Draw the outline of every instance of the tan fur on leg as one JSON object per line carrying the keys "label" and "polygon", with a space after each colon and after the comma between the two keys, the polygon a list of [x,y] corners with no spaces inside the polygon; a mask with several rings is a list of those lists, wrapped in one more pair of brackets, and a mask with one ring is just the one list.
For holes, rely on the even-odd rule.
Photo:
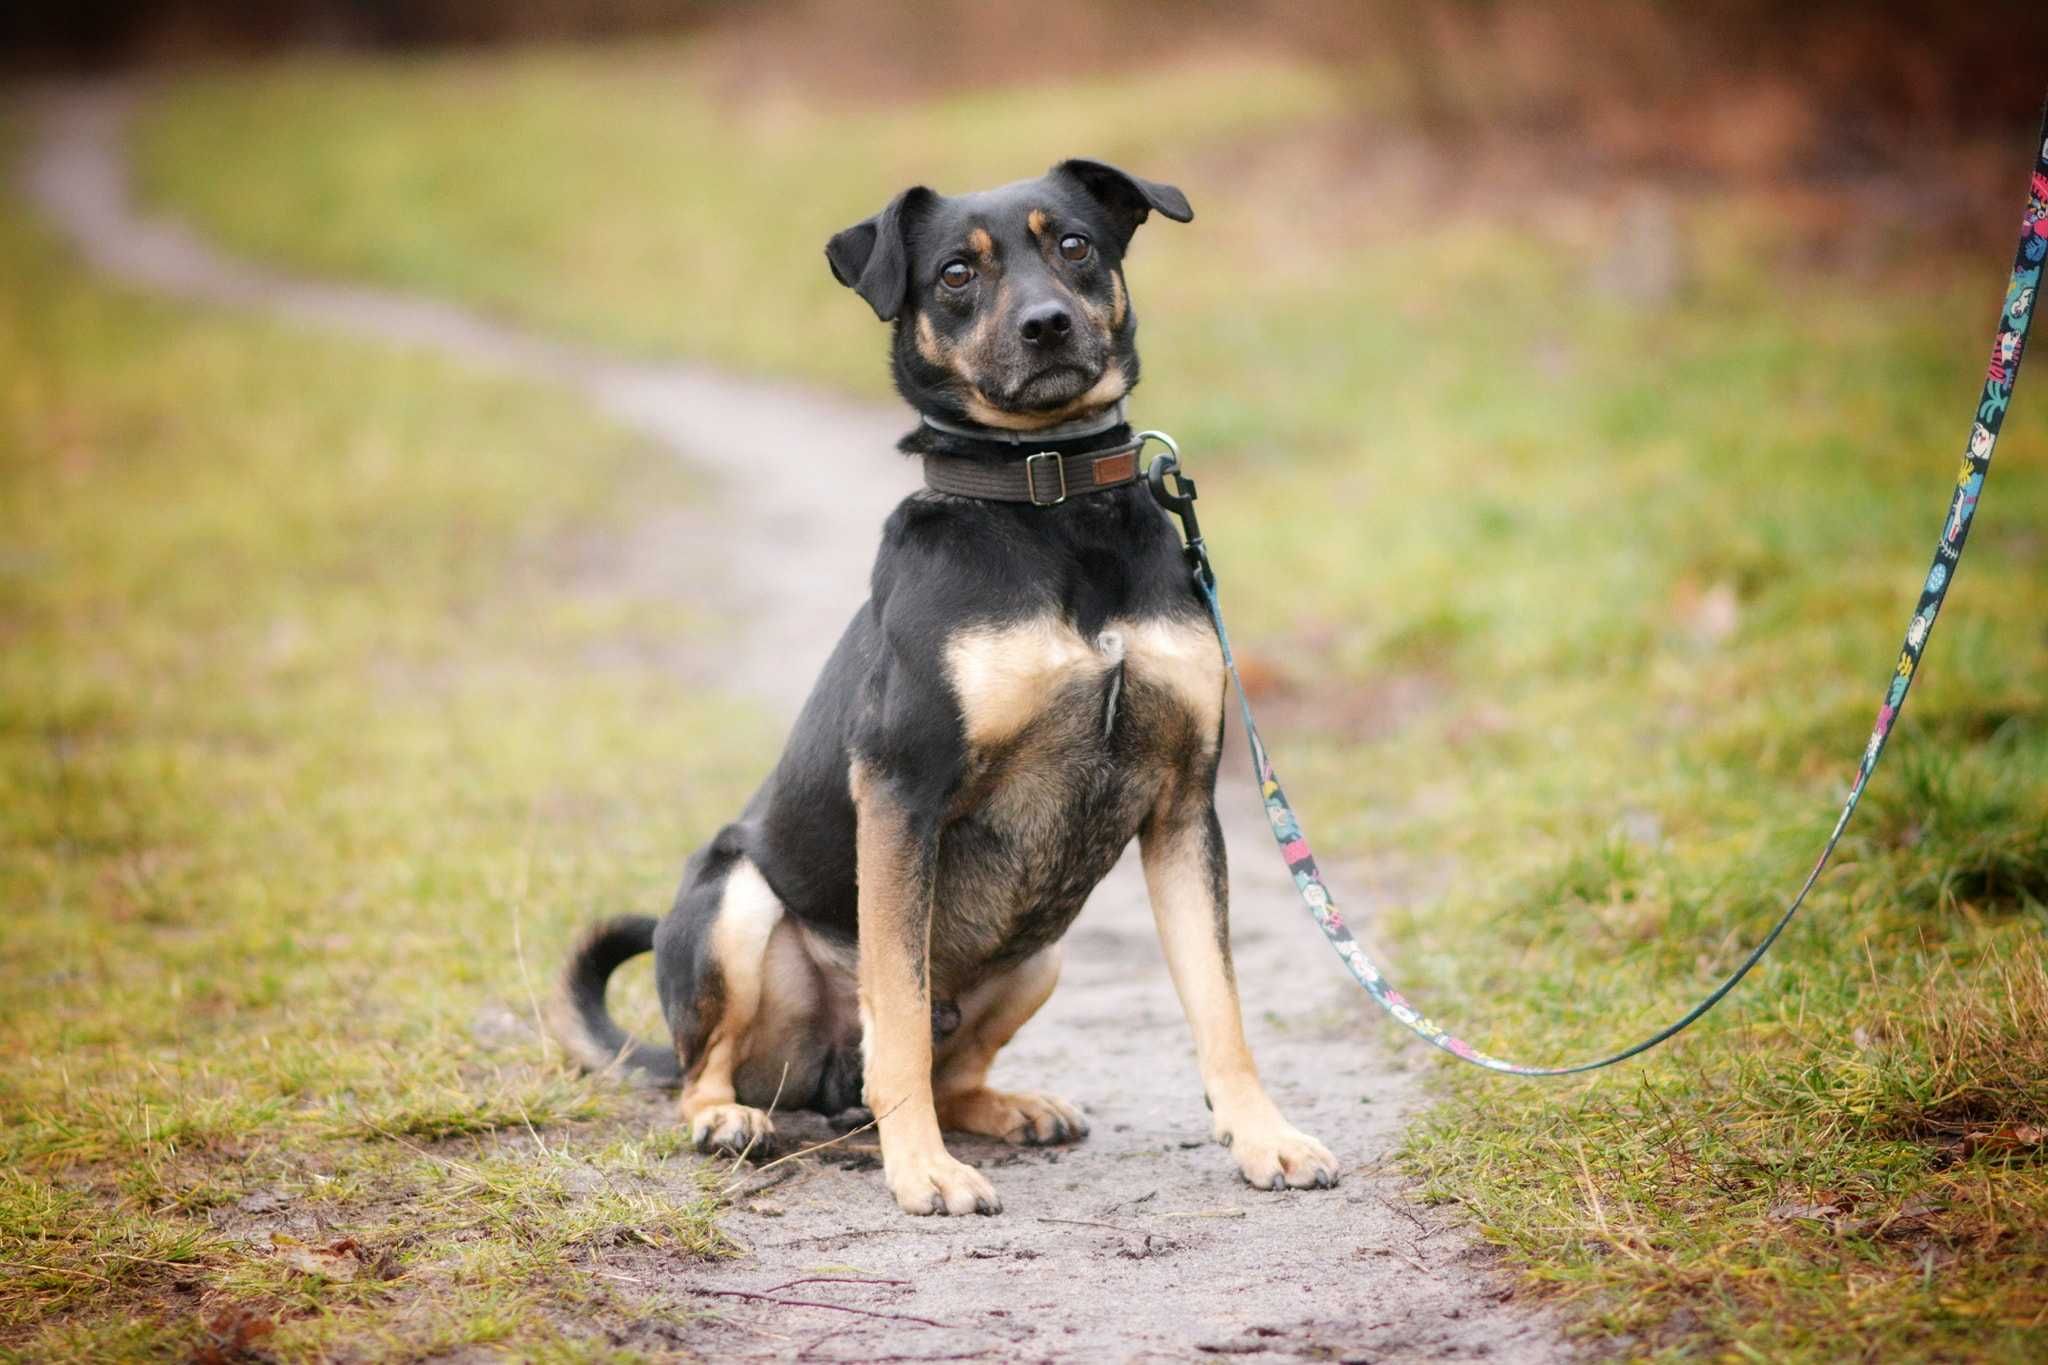
{"label": "tan fur on leg", "polygon": [[1219,899],[1209,868],[1209,840],[1217,837],[1204,810],[1165,810],[1141,835],[1142,861],[1156,921],[1170,973],[1193,1032],[1201,1077],[1214,1117],[1214,1138],[1230,1147],[1246,1180],[1262,1188],[1335,1185],[1339,1176],[1336,1162],[1320,1143],[1290,1126],[1264,1091],[1246,1041],[1227,948],[1227,908]]}
{"label": "tan fur on leg", "polygon": [[862,1022],[866,1103],[877,1118],[887,1182],[901,1207],[912,1214],[998,1212],[1001,1204],[987,1178],[946,1153],[933,1100],[931,1018],[928,982],[930,891],[917,839],[902,808],[882,783],[856,762],[849,776],[856,812],[857,907],[859,940],[858,989]]}
{"label": "tan fur on leg", "polygon": [[689,1126],[693,1144],[700,1150],[741,1151],[769,1140],[774,1126],[767,1112],[735,1102],[734,1072],[747,1053],[749,1035],[761,1006],[764,964],[770,940],[783,916],[783,907],[751,861],[740,858],[728,873],[712,934],[711,953],[718,974],[720,1012],[698,1057],[684,1059],[685,1079],[679,1102],[680,1117]]}
{"label": "tan fur on leg", "polygon": [[938,1119],[943,1129],[969,1132],[1027,1145],[1076,1141],[1087,1135],[1087,1122],[1077,1108],[1057,1096],[1036,1092],[1004,1092],[987,1087],[985,1079],[997,1053],[1049,998],[1058,978],[1061,957],[1059,945],[1050,946],[1006,972],[985,979],[958,1001],[963,1022],[939,1055],[933,1082]]}

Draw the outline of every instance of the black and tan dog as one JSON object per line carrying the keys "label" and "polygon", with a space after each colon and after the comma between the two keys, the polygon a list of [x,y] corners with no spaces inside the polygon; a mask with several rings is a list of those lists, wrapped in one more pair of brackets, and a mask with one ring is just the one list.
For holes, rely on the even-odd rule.
{"label": "black and tan dog", "polygon": [[[893,326],[896,386],[924,419],[901,448],[924,457],[930,488],[906,499],[888,520],[864,603],[818,678],[778,764],[739,817],[692,857],[669,916],[620,918],[593,929],[566,971],[556,1028],[575,1058],[594,1069],[616,1064],[681,1089],[680,1112],[699,1148],[741,1149],[771,1133],[770,1106],[835,1114],[865,1103],[877,1118],[888,1186],[909,1213],[993,1213],[1001,1207],[989,1180],[945,1151],[945,1128],[1022,1143],[1073,1142],[1088,1131],[1080,1110],[1052,1094],[990,1089],[992,1059],[1053,992],[1064,930],[1135,837],[1169,969],[1191,1024],[1214,1133],[1257,1187],[1330,1186],[1338,1170],[1326,1148],[1289,1125],[1263,1090],[1244,1039],[1229,953],[1224,852],[1213,802],[1226,684],[1219,651],[1167,518],[1144,489],[1120,404],[1139,377],[1135,317],[1121,265],[1134,231],[1154,211],[1184,223],[1192,213],[1180,190],[1076,159],[1038,179],[956,198],[913,187],[827,245],[830,268]],[[651,948],[673,1048],[633,1043],[606,1014],[605,981],[619,962]]]}

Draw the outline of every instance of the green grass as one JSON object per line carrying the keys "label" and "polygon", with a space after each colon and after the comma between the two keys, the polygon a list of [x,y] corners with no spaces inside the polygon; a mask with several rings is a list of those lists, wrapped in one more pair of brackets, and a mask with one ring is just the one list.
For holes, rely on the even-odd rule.
{"label": "green grass", "polygon": [[328,1358],[338,1349],[407,1356],[515,1340],[522,1352],[603,1353],[582,1322],[610,1290],[582,1270],[584,1249],[632,1237],[694,1255],[717,1251],[713,1199],[690,1162],[627,1136],[662,1130],[643,1101],[579,1082],[545,1053],[532,1020],[569,933],[595,914],[662,903],[679,853],[735,804],[767,734],[754,714],[689,689],[663,668],[702,632],[685,608],[629,587],[630,507],[678,506],[689,493],[668,459],[554,396],[469,376],[437,362],[139,300],[94,283],[12,206],[0,227],[0,903],[0,1360],[163,1358],[237,1339],[288,1359]]}
{"label": "green grass", "polygon": [[[1147,226],[1131,268],[1149,374],[1137,410],[1184,440],[1238,635],[1264,676],[1276,757],[1323,852],[1370,868],[1403,986],[1490,1049],[1541,1061],[1582,1055],[1643,1033],[1693,1000],[1757,935],[1817,849],[1864,738],[1918,583],[1977,388],[2019,184],[1982,256],[1919,240],[1888,216],[1875,270],[1831,272],[1759,191],[1674,201],[1684,283],[1665,301],[1631,305],[1587,285],[1616,230],[1601,195],[1515,181],[1459,209],[1348,152],[1399,124],[1399,106],[1309,69],[1253,65],[1146,74],[1020,101],[1007,91],[858,108],[713,96],[687,48],[361,66],[305,65],[186,83],[158,102],[137,143],[153,195],[243,251],[443,292],[630,349],[689,354],[879,393],[881,331],[817,260],[823,238],[915,178],[950,189],[1028,173],[1062,153],[1101,154],[1185,186],[1200,215],[1194,227]],[[1533,1084],[1440,1068],[1438,1104],[1406,1149],[1432,1197],[1458,1201],[1593,1333],[1626,1353],[1766,1359],[2037,1358],[2048,1348],[2047,988],[2041,942],[2048,891],[2048,574],[2043,567],[2048,409],[2023,393],[1912,707],[1835,870],[1762,970],[1701,1029],[1643,1061],[1589,1081]]]}

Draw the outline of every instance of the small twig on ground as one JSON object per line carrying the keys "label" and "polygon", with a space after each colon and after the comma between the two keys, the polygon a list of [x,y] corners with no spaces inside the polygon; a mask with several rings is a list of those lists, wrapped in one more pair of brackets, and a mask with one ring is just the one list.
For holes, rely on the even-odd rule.
{"label": "small twig on ground", "polygon": [[1153,1216],[1164,1218],[1236,1219],[1242,1219],[1248,1216],[1244,1209],[1218,1209],[1216,1210],[1175,1211],[1163,1212]]}
{"label": "small twig on ground", "polygon": [[1375,1197],[1386,1207],[1408,1221],[1418,1229],[1426,1232],[1430,1230],[1412,1211],[1401,1206],[1375,1192]]}
{"label": "small twig on ground", "polygon": [[1407,1263],[1419,1272],[1426,1275],[1431,1273],[1430,1269],[1426,1264],[1412,1256],[1389,1248],[1387,1253]]}
{"label": "small twig on ground", "polygon": [[[736,1155],[726,1171],[729,1178],[747,1158],[761,1137],[757,1131],[750,1137],[748,1143]],[[789,1065],[785,1059],[778,1081],[778,1085],[765,1112],[772,1115],[776,1108],[786,1083]]]}
{"label": "small twig on ground", "polygon": [[864,1228],[847,1228],[836,1232],[803,1236],[762,1244],[762,1249],[781,1249],[823,1242],[834,1242],[859,1238],[890,1235],[902,1231],[896,1224]]}
{"label": "small twig on ground", "polygon": [[[893,1113],[895,1105],[889,1111],[871,1118],[868,1122],[832,1138],[784,1155],[757,1168],[755,1174],[763,1174],[779,1166],[809,1154],[841,1143],[878,1124],[881,1117],[886,1117],[888,1113]],[[729,1195],[733,1192],[729,1186],[722,1194]]]}
{"label": "small twig on ground", "polygon": [[102,1251],[94,1253],[100,1260],[120,1260],[177,1269],[197,1270],[206,1268],[199,1263],[190,1261],[178,1262],[149,1257],[118,1251]]}
{"label": "small twig on ground", "polygon": [[758,1292],[773,1293],[802,1284],[813,1283],[836,1284],[867,1284],[889,1286],[906,1286],[913,1282],[899,1279],[850,1277],[813,1276],[791,1280]]}
{"label": "small twig on ground", "polygon": [[1078,1220],[1048,1217],[1038,1217],[1036,1221],[1042,1223],[1094,1227],[1118,1232],[1125,1235],[1138,1236],[1147,1236],[1143,1231],[1090,1220]]}
{"label": "small twig on ground", "polygon": [[766,1179],[741,1189],[734,1190],[729,1188],[726,1192],[734,1203],[740,1203],[786,1183],[806,1173],[802,1168],[793,1167],[776,1173]]}
{"label": "small twig on ground", "polygon": [[69,1276],[91,1280],[104,1284],[113,1283],[108,1278],[91,1272],[61,1267],[5,1260],[0,1260],[0,1265],[13,1269]]}
{"label": "small twig on ground", "polygon": [[439,1155],[411,1141],[400,1134],[366,1121],[365,1126],[382,1137],[399,1143],[426,1158],[502,1193],[502,1189],[475,1167]]}
{"label": "small twig on ground", "polygon": [[701,1296],[729,1297],[763,1302],[785,1307],[822,1309],[887,1320],[905,1321],[933,1327],[951,1329],[958,1326],[914,1315],[872,1310],[824,1302],[779,1298],[774,1295],[742,1290],[721,1290],[691,1286],[688,1292]]}

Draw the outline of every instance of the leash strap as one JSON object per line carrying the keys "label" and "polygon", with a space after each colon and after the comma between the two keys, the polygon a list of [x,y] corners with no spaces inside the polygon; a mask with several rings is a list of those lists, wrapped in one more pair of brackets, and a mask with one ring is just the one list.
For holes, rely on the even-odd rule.
{"label": "leash strap", "polygon": [[[1182,519],[1195,586],[1209,610],[1240,705],[1244,726],[1271,829],[1303,903],[1358,983],[1394,1019],[1433,1045],[1472,1064],[1498,1072],[1534,1076],[1559,1076],[1595,1070],[1626,1060],[1669,1039],[1705,1015],[1755,967],[1797,913],[1834,853],[1886,746],[1920,664],[1936,617],[1954,578],[2017,375],[2048,247],[2048,112],[2044,120],[2019,243],[1984,386],[1932,562],[1877,716],[1837,822],[1797,894],[1761,941],[1724,981],[1683,1016],[1650,1036],[1610,1055],[1572,1065],[1534,1066],[1499,1058],[1478,1050],[1414,1007],[1382,974],[1345,925],[1262,742],[1229,641],[1206,549],[1193,515],[1194,484],[1179,475],[1176,447],[1160,433],[1143,433],[1175,452],[1156,458],[1147,477],[1156,498]],[[1180,485],[1178,493],[1167,488],[1168,476]]]}

